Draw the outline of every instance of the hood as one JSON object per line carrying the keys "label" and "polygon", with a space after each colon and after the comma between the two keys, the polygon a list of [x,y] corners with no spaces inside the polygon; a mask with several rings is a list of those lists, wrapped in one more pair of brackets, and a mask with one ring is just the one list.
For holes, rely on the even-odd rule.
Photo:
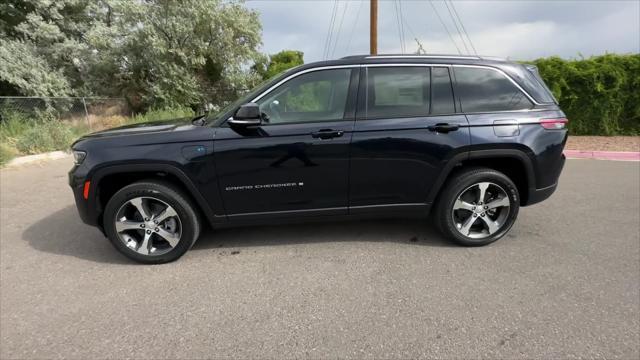
{"label": "hood", "polygon": [[114,136],[139,134],[163,132],[173,131],[182,126],[193,126],[192,123],[193,118],[177,118],[179,119],[174,119],[131,124],[100,131],[85,135],[83,138],[98,138]]}

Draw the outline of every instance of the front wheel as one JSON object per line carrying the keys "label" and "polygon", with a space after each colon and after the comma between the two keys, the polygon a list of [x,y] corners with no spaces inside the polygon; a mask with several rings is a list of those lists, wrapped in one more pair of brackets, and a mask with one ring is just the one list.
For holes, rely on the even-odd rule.
{"label": "front wheel", "polygon": [[166,263],[178,259],[193,245],[200,233],[200,222],[191,201],[181,192],[170,184],[153,181],[145,181],[136,183],[126,186],[114,194],[107,203],[104,214],[104,227],[108,237],[117,250],[126,256],[138,262],[150,264]]}
{"label": "front wheel", "polygon": [[455,175],[448,183],[440,197],[436,211],[436,225],[445,236],[462,245],[469,246],[479,246],[488,244],[499,239],[508,232],[516,220],[519,209],[519,194],[516,186],[507,176],[500,172],[486,168],[472,168]]}

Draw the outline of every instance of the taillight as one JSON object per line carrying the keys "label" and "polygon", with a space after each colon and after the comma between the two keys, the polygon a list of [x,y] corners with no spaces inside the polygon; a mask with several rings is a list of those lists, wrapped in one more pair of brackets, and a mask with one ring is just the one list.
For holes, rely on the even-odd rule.
{"label": "taillight", "polygon": [[553,130],[557,130],[566,128],[566,124],[568,123],[568,119],[566,118],[553,118],[551,119],[542,119],[538,122],[546,129]]}

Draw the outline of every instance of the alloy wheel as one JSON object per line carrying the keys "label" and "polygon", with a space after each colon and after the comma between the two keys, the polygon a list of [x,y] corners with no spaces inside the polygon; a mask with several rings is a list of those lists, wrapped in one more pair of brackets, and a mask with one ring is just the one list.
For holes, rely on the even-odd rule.
{"label": "alloy wheel", "polygon": [[464,236],[474,239],[482,239],[493,235],[505,226],[509,214],[510,202],[509,197],[505,190],[500,186],[492,182],[481,182],[470,186],[460,193],[455,202],[451,213],[456,229]]}
{"label": "alloy wheel", "polygon": [[178,215],[174,208],[162,200],[152,197],[136,197],[125,202],[118,210],[115,220],[115,228],[118,236],[125,246],[142,255],[161,255],[171,251],[179,243],[182,233],[182,224]]}

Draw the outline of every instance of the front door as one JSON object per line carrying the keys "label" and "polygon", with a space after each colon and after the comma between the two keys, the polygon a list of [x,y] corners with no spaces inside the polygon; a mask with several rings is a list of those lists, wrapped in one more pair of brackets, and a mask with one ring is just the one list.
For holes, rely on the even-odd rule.
{"label": "front door", "polygon": [[289,217],[294,215],[322,215],[343,214],[347,213],[349,148],[354,124],[355,100],[358,79],[357,68],[337,68],[302,72],[291,77],[280,85],[258,96],[254,101],[259,105],[264,118],[261,126],[249,129],[236,129],[225,124],[216,130],[214,148],[217,175],[226,213],[230,220],[239,220],[266,217]]}

